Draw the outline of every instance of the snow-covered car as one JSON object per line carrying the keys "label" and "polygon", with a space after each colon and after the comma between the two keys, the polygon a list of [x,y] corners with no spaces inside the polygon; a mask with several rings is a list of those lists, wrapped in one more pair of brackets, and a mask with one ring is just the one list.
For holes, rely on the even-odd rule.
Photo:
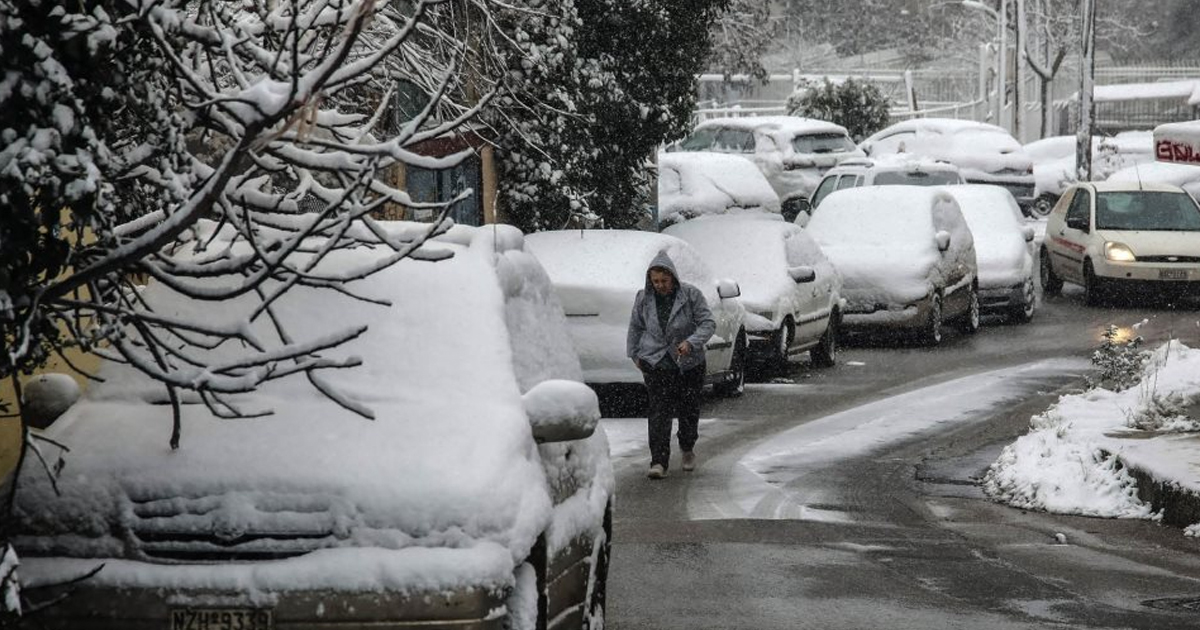
{"label": "snow-covered car", "polygon": [[985,185],[946,186],[946,188],[955,198],[973,236],[978,269],[978,282],[980,306],[983,312],[1003,315],[1009,322],[1026,323],[1032,319],[1036,306],[1034,255],[1035,230],[1027,225],[1012,195],[1000,187]]}
{"label": "snow-covered car", "polygon": [[693,153],[664,153],[659,155],[658,172],[658,216],[660,225],[667,225],[704,215],[752,212],[780,213],[780,200],[765,177],[751,161],[736,155],[697,152]]}
{"label": "snow-covered car", "polygon": [[1067,190],[1048,218],[1046,235],[1040,255],[1040,273],[1044,291],[1057,294],[1066,280],[1084,287],[1086,302],[1091,305],[1102,303],[1112,292],[1138,288],[1152,288],[1159,291],[1195,295],[1200,289],[1200,208],[1192,197],[1177,186],[1131,182],[1096,182],[1076,184]]}
{"label": "snow-covered car", "polygon": [[709,217],[669,227],[665,232],[689,243],[719,276],[736,279],[742,292],[741,300],[746,309],[745,328],[749,338],[752,359],[767,364],[783,367],[793,355],[808,351],[815,366],[828,367],[835,363],[841,307],[841,276],[806,232],[797,225],[775,218]]}
{"label": "snow-covered car", "polygon": [[[484,229],[457,227],[432,246],[455,256],[436,263],[407,259],[348,286],[362,298],[391,301],[390,308],[331,291],[296,286],[272,305],[293,327],[277,333],[264,316],[250,323],[251,300],[196,303],[154,283],[141,296],[160,307],[159,316],[201,307],[214,324],[244,322],[253,339],[315,344],[348,326],[367,326],[360,335],[323,355],[332,366],[362,360],[356,369],[319,371],[310,383],[303,369],[234,399],[244,413],[274,413],[240,420],[220,419],[196,396],[184,396],[180,449],[168,448],[173,416],[162,387],[125,364],[107,363],[86,395],[42,434],[71,448],[56,493],[36,463],[27,460],[16,510],[24,594],[41,600],[76,591],[37,616],[38,627],[133,629],[435,628],[582,627],[602,619],[614,480],[595,393],[586,386],[550,281],[512,226],[489,226]],[[388,258],[392,247],[334,251],[310,273],[349,276]],[[380,222],[394,243],[430,226]],[[335,400],[317,392],[317,383],[344,393]],[[68,582],[97,569],[96,575],[67,587],[38,589]]]}
{"label": "snow-covered car", "polygon": [[944,161],[938,161],[907,154],[895,154],[869,158],[852,158],[843,161],[826,173],[810,200],[811,207],[816,208],[825,197],[837,190],[861,186],[888,185],[905,185],[928,186],[964,184],[964,180],[957,166]]}
{"label": "snow-covered car", "polygon": [[[1077,180],[1075,155],[1076,149],[1076,136],[1054,136],[1025,144],[1024,149],[1033,161],[1033,171],[1035,183],[1035,201],[1031,208],[1031,215],[1039,217],[1047,216],[1065,189]],[[1118,133],[1111,137],[1092,136],[1093,179],[1099,181],[1107,179],[1114,173],[1135,165],[1151,163],[1154,159],[1152,134],[1148,131],[1129,131]]]}
{"label": "snow-covered car", "polygon": [[1135,165],[1124,168],[1112,173],[1105,181],[1114,183],[1118,182],[1173,185],[1181,188],[1194,197],[1200,197],[1200,165],[1185,164],[1165,162],[1150,162]]}
{"label": "snow-covered car", "polygon": [[906,153],[949,162],[958,166],[967,183],[995,184],[1006,188],[1014,197],[1025,213],[1035,200],[1034,191],[1033,163],[1018,141],[1002,128],[994,125],[972,121],[936,118],[917,118],[896,123],[867,138],[858,146],[870,157],[899,153]]}
{"label": "snow-covered car", "polygon": [[980,316],[977,277],[977,264],[972,234],[953,196],[942,187],[876,186],[845,189],[827,196],[805,227],[843,277],[842,329],[849,331],[891,330],[916,333],[931,345],[941,342],[944,322],[955,321],[963,332],[972,333],[978,329]]}
{"label": "snow-covered car", "polygon": [[744,322],[745,309],[738,297],[740,290],[736,282],[729,279],[715,280],[708,267],[692,247],[678,238],[659,233],[625,230],[565,230],[540,232],[526,236],[526,244],[546,269],[566,313],[570,335],[582,365],[585,382],[598,386],[643,383],[642,374],[626,355],[626,341],[631,312],[637,292],[645,288],[648,268],[659,252],[666,252],[676,266],[681,281],[694,285],[704,293],[716,323],[716,330],[706,347],[707,371],[706,381],[721,395],[738,395],[744,383],[747,340]]}
{"label": "snow-covered car", "polygon": [[681,151],[699,151],[741,154],[751,159],[767,178],[778,195],[786,203],[789,199],[810,197],[825,171],[844,159],[864,155],[851,139],[845,127],[827,121],[793,116],[750,116],[748,117],[710,119],[699,124],[690,135],[672,148]]}

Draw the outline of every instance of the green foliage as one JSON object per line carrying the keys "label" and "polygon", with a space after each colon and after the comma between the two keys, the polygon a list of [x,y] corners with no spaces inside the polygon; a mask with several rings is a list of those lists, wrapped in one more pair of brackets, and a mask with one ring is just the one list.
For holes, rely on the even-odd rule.
{"label": "green foliage", "polygon": [[506,51],[510,93],[501,104],[503,124],[494,126],[499,130],[501,203],[505,219],[526,231],[563,228],[574,216],[602,221],[607,228],[635,227],[653,191],[646,165],[659,145],[685,135],[695,103],[696,77],[703,69],[710,50],[709,27],[728,0],[666,0],[652,3],[641,0],[576,0],[569,2],[526,0],[508,20],[517,46]]}
{"label": "green foliage", "polygon": [[837,85],[826,78],[821,85],[801,89],[788,100],[789,114],[830,121],[846,127],[851,137],[859,141],[888,126],[890,102],[878,87],[868,83],[849,79]]}
{"label": "green foliage", "polygon": [[1104,334],[1104,339],[1100,346],[1093,354],[1091,360],[1092,364],[1099,369],[1099,373],[1088,378],[1088,385],[1092,388],[1102,387],[1114,391],[1121,391],[1138,384],[1142,379],[1147,358],[1146,353],[1140,349],[1144,338],[1138,336],[1122,341],[1120,331],[1116,325],[1109,325]]}

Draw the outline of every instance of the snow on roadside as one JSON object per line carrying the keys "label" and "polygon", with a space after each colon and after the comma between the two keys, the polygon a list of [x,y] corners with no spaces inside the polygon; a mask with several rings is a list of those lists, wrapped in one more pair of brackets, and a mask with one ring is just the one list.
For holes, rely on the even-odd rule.
{"label": "snow on roadside", "polygon": [[[1200,474],[1189,463],[1195,456],[1195,432],[1200,430],[1200,420],[1186,417],[1188,406],[1200,402],[1200,350],[1194,350],[1174,340],[1150,354],[1140,384],[1120,392],[1099,389],[1063,396],[1056,405],[1031,419],[1031,431],[1006,448],[984,477],[984,490],[993,498],[1016,507],[1090,516],[1157,520],[1162,516],[1137,497],[1136,482],[1126,467],[1135,467],[1159,479],[1173,481],[1183,488],[1200,494]],[[1135,423],[1144,427],[1148,416],[1159,420],[1153,429],[1135,429]]]}

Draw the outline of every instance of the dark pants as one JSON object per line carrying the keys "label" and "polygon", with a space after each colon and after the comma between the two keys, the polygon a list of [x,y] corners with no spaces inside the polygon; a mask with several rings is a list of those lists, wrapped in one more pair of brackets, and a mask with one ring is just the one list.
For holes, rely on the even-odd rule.
{"label": "dark pants", "polygon": [[698,438],[699,410],[706,369],[704,364],[683,372],[678,369],[673,361],[668,358],[652,369],[645,370],[643,374],[648,393],[648,430],[651,464],[658,464],[668,469],[670,454],[670,438],[673,417],[679,417],[677,436],[680,448],[685,452],[692,450]]}

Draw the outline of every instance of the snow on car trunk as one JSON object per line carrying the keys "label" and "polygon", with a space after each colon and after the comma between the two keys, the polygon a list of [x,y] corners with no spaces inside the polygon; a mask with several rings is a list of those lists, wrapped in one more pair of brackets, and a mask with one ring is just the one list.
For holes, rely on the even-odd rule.
{"label": "snow on car trunk", "polygon": [[[175,452],[168,447],[172,413],[158,387],[128,367],[110,362],[100,371],[103,379],[46,433],[70,447],[57,498],[38,470],[26,469],[18,512],[27,533],[22,545],[47,553],[84,558],[170,559],[171,548],[148,544],[155,532],[192,533],[231,540],[272,528],[277,536],[263,538],[254,550],[289,558],[278,562],[185,567],[112,560],[94,580],[97,585],[152,585],[257,592],[281,588],[438,589],[511,580],[514,561],[524,557],[550,521],[550,497],[520,395],[530,385],[516,382],[503,294],[546,281],[521,270],[523,252],[496,255],[505,245],[488,230],[479,230],[471,245],[443,242],[456,256],[434,264],[409,259],[352,284],[356,294],[391,301],[392,308],[361,302],[341,294],[296,286],[275,304],[296,343],[320,339],[349,326],[367,325],[364,334],[325,354],[330,360],[362,359],[357,369],[324,371],[321,377],[369,409],[373,420],[356,415],[320,395],[300,374],[267,383],[259,391],[234,398],[244,412],[272,412],[259,418],[220,420],[193,399],[183,407],[183,445]],[[142,293],[165,316],[201,308],[212,321],[247,321],[252,302],[239,299],[197,304],[156,284]],[[96,560],[26,558],[22,576],[31,583],[59,581],[94,567]],[[375,263],[391,249],[335,251],[313,272],[336,274]],[[548,358],[524,372],[530,373],[571,371],[571,357]],[[277,334],[262,317],[251,325],[263,339]],[[550,340],[538,352],[567,353],[565,340]]]}
{"label": "snow on car trunk", "polygon": [[1020,284],[1030,277],[1032,270],[1032,259],[1029,247],[1024,238],[1024,226],[1020,210],[1011,194],[1003,188],[984,185],[964,185],[945,188],[957,199],[962,213],[974,237],[978,270],[979,287],[983,289],[1012,287]]}
{"label": "snow on car trunk", "polygon": [[937,195],[946,195],[940,189],[921,187],[875,186],[847,189],[833,193],[824,200],[805,227],[844,278],[843,293],[851,307],[873,307],[877,304],[909,304],[927,296],[932,289],[931,276],[940,258],[929,206]]}

